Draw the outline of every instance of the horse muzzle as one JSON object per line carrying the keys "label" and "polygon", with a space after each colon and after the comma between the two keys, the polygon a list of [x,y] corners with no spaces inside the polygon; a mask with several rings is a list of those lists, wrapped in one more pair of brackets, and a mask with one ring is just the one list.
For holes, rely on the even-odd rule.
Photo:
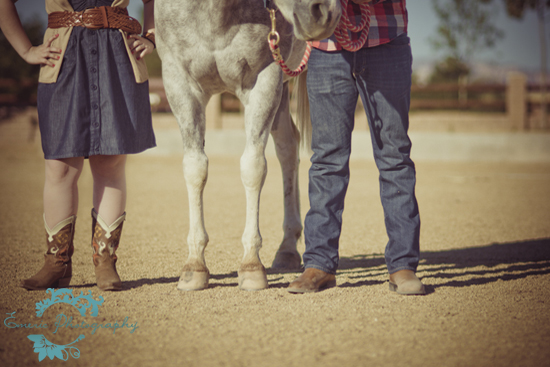
{"label": "horse muzzle", "polygon": [[340,0],[312,0],[308,1],[294,2],[293,17],[292,22],[295,28],[295,33],[298,38],[308,41],[324,39],[332,35],[340,19],[341,13],[341,9]]}

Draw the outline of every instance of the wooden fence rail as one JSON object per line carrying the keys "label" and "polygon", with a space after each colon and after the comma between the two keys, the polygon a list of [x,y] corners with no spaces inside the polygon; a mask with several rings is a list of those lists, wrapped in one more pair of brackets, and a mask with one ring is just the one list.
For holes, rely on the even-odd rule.
{"label": "wooden fence rail", "polygon": [[[475,84],[463,86],[456,84],[436,84],[423,86],[413,85],[411,89],[411,110],[468,110],[501,112],[507,114],[510,127],[520,130],[539,127],[544,128],[549,127],[547,121],[537,121],[537,116],[545,116],[541,111],[541,103],[545,98],[550,106],[550,93],[542,94],[539,86],[527,84],[527,79],[524,74],[513,72],[508,75],[507,84]],[[6,107],[36,105],[36,92],[37,82],[33,80],[0,79],[0,107]],[[226,93],[221,95],[214,96],[207,107],[207,119],[213,128],[223,128],[220,114],[230,112],[242,112],[242,106],[235,96]],[[151,104],[153,112],[170,112],[170,107],[167,100],[161,78],[153,78],[149,82]]]}

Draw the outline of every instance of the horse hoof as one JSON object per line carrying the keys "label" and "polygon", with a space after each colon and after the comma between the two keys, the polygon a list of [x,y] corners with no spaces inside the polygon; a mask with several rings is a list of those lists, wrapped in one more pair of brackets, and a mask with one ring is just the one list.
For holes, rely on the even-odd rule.
{"label": "horse hoof", "polygon": [[184,271],[181,276],[177,285],[177,289],[183,291],[193,291],[206,289],[208,287],[209,275],[208,271],[204,272],[190,271]]}
{"label": "horse hoof", "polygon": [[260,270],[250,271],[238,271],[238,282],[240,290],[252,291],[256,291],[265,289],[268,287],[268,283],[266,274],[265,269]]}
{"label": "horse hoof", "polygon": [[271,267],[272,269],[287,270],[291,271],[292,270],[300,270],[301,266],[301,258],[299,253],[297,251],[293,252],[277,252],[274,260]]}

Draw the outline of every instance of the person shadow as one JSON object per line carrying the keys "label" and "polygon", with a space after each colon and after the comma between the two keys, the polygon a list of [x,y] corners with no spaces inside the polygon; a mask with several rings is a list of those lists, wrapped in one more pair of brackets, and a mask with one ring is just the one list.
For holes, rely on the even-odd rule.
{"label": "person shadow", "polygon": [[[449,287],[460,288],[491,283],[499,281],[506,281],[522,279],[531,276],[550,274],[550,238],[542,238],[506,243],[494,243],[484,246],[438,251],[422,251],[420,263],[417,271],[426,287],[427,293],[431,293],[441,287]],[[349,279],[357,279],[357,282],[340,284],[339,287],[354,287],[381,284],[387,282],[387,271],[383,254],[371,254],[340,258],[339,272],[349,272]],[[378,280],[380,275],[386,275],[386,280]]]}

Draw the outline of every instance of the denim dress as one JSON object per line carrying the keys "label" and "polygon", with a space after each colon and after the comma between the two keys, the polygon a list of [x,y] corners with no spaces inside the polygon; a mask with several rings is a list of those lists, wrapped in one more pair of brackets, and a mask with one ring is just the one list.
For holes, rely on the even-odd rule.
{"label": "denim dress", "polygon": [[[122,33],[116,29],[103,29],[93,30],[81,27],[74,27],[67,46],[57,81],[53,83],[38,83],[38,103],[39,124],[44,155],[46,159],[55,159],[75,157],[88,157],[94,155],[113,155],[139,153],[156,145],[152,125],[148,81],[137,84]],[[76,12],[92,7],[112,5],[112,0],[70,0],[71,5]]]}

